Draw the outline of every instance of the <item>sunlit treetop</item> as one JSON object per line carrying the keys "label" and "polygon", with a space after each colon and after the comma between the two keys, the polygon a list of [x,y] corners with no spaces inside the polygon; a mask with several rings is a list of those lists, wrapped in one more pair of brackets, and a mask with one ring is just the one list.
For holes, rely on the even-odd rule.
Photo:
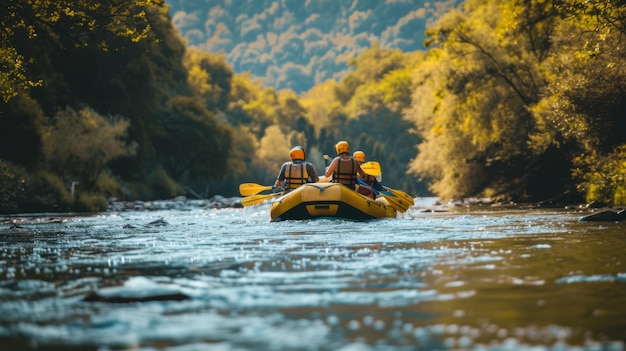
{"label": "sunlit treetop", "polygon": [[28,47],[28,40],[44,39],[60,47],[70,45],[81,47],[94,45],[107,52],[110,48],[110,38],[126,38],[133,42],[138,42],[147,38],[151,28],[150,16],[167,12],[164,0],[109,0],[101,2],[90,0],[2,0],[0,4],[0,50],[3,58],[0,63],[0,95],[5,102],[22,90],[39,83],[28,80],[24,63],[29,62],[20,51],[20,45]]}
{"label": "sunlit treetop", "polygon": [[[3,29],[2,36],[7,44],[16,39],[19,29],[24,29],[30,39],[45,34],[62,36],[73,39],[77,45],[85,45],[89,43],[89,38],[94,35],[98,36],[107,33],[119,37],[126,37],[135,42],[145,38],[151,27],[147,12],[164,8],[164,0],[110,0],[103,2],[89,0],[4,0],[0,6],[4,8],[0,13],[0,24]],[[100,42],[96,44],[106,47],[106,43]]]}

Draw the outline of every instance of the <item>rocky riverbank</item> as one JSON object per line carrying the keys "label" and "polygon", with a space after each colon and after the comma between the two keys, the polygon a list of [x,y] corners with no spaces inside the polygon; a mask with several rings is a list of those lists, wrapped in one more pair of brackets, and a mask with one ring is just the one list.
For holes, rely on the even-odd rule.
{"label": "rocky riverbank", "polygon": [[188,210],[202,208],[210,209],[229,208],[242,208],[241,197],[224,197],[219,194],[208,199],[189,199],[183,196],[168,200],[142,201],[138,200],[134,201],[118,201],[114,199],[109,199],[108,211],[112,212],[135,211],[148,211],[171,210]]}

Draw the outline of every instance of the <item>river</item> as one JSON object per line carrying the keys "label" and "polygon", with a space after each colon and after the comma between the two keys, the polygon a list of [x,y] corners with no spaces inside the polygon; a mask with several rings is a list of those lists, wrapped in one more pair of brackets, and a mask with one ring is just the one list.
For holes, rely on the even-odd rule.
{"label": "river", "polygon": [[432,198],[416,199],[416,206],[397,218],[360,222],[332,220],[269,222],[269,203],[245,208],[208,209],[193,206],[182,210],[106,212],[92,215],[29,215],[0,217],[0,344],[3,350],[356,350],[588,350],[625,351],[626,334],[626,222],[581,222],[577,220],[588,212],[575,209],[545,209],[452,207],[439,212]]}

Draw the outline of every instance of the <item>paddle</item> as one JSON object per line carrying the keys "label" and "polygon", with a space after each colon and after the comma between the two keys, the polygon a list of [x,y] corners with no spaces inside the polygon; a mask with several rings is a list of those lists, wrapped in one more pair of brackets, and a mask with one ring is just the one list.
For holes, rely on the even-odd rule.
{"label": "paddle", "polygon": [[413,197],[406,193],[402,191],[390,188],[386,186],[382,186],[382,187],[393,195],[404,200],[405,202],[409,204],[409,206],[413,206],[414,205],[414,201]]}
{"label": "paddle", "polygon": [[282,195],[282,193],[274,193],[276,194],[260,195],[253,195],[242,198],[241,203],[244,207],[255,205],[270,199],[271,198],[277,196]]}
{"label": "paddle", "polygon": [[244,196],[254,195],[266,190],[271,190],[273,186],[264,186],[259,184],[253,183],[243,183],[239,185],[239,190],[241,195]]}
{"label": "paddle", "polygon": [[[370,161],[361,165],[362,170],[369,175],[376,176],[380,175],[382,173],[380,165],[377,161]],[[402,199],[411,206],[414,205],[413,197],[406,193],[399,190],[393,189],[386,186],[380,185],[385,189],[395,196]]]}
{"label": "paddle", "polygon": [[410,205],[401,199],[385,192],[386,191],[381,191],[380,194],[382,196],[386,199],[390,206],[397,210],[398,211],[403,213],[407,211],[410,206]]}
{"label": "paddle", "polygon": [[386,191],[378,191],[373,188],[361,179],[359,177],[356,182],[361,186],[367,187],[371,189],[374,193],[378,193],[386,199],[390,206],[398,211],[403,213],[407,211],[410,205],[402,199]]}

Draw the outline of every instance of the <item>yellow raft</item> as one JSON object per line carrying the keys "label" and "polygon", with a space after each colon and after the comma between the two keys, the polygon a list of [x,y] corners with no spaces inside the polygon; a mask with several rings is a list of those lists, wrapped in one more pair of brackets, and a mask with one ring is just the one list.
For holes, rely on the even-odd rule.
{"label": "yellow raft", "polygon": [[327,217],[354,220],[367,220],[381,218],[396,218],[397,210],[388,205],[384,197],[374,200],[358,193],[341,184],[333,183],[307,183],[281,197],[273,203],[270,212],[271,221],[296,220],[310,219]]}

